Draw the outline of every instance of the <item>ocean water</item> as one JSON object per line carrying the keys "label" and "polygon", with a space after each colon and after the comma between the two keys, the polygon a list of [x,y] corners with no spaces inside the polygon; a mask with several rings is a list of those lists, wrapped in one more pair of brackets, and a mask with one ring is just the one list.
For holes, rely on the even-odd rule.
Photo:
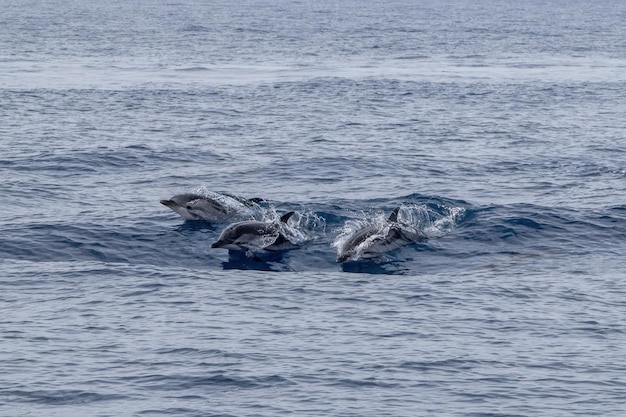
{"label": "ocean water", "polygon": [[[623,416],[626,409],[626,79],[626,3],[618,1],[353,1],[57,1],[0,1],[0,416]],[[158,202],[179,193],[213,191],[263,199],[268,214],[293,212],[298,248],[262,260],[210,247],[229,222],[186,221]],[[359,226],[379,221],[400,205],[404,218],[422,229],[429,239],[384,254],[380,259],[336,263],[337,244]]]}

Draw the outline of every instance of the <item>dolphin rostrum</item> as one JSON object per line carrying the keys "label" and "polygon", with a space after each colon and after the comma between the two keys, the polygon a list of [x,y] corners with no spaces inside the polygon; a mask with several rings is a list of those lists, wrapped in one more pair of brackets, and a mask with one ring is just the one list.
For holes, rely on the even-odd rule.
{"label": "dolphin rostrum", "polygon": [[396,249],[402,246],[426,240],[426,236],[421,232],[410,226],[398,221],[398,214],[400,207],[397,207],[389,217],[383,227],[371,224],[363,227],[351,235],[338,249],[338,256],[336,261],[340,263],[350,260],[378,258],[385,253]]}

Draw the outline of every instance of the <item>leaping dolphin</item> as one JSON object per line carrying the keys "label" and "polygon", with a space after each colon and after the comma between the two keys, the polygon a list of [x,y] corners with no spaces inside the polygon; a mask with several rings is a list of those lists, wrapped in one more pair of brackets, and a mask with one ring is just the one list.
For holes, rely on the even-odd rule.
{"label": "leaping dolphin", "polygon": [[209,195],[203,195],[188,193],[175,195],[168,200],[160,200],[160,203],[166,206],[178,214],[186,220],[225,221],[237,216],[248,214],[255,204],[264,201],[259,198],[246,199],[228,194],[214,192]]}
{"label": "leaping dolphin", "polygon": [[292,249],[296,247],[285,234],[282,228],[282,223],[286,224],[288,220],[295,212],[291,211],[280,217],[279,221],[272,222],[252,221],[243,221],[232,224],[222,231],[217,241],[212,244],[210,248],[220,248],[237,251],[244,251],[248,256],[253,257],[255,252],[262,251],[279,251]]}
{"label": "leaping dolphin", "polygon": [[366,259],[377,258],[386,253],[402,246],[426,240],[427,239],[425,235],[412,227],[405,225],[398,221],[398,214],[400,207],[397,207],[388,218],[386,224],[382,227],[374,225],[368,225],[358,230],[345,242],[338,249],[338,256],[336,260],[339,263],[349,260]]}

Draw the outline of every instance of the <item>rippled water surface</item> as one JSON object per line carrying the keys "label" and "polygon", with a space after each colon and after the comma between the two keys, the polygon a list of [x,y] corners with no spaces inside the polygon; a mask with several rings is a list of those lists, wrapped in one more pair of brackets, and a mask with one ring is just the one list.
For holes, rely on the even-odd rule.
{"label": "rippled water surface", "polygon": [[[0,0],[0,230],[0,415],[93,416],[421,416],[622,416],[625,409],[626,221],[626,7],[622,2],[402,1],[291,2],[93,1],[50,2]],[[186,221],[158,202],[179,193],[213,191],[258,198],[266,220],[294,210],[288,231],[299,247],[285,252],[255,255],[209,248],[229,222]],[[361,226],[383,224],[397,206],[404,222],[420,229],[426,238],[371,259],[336,263],[337,249]]]}

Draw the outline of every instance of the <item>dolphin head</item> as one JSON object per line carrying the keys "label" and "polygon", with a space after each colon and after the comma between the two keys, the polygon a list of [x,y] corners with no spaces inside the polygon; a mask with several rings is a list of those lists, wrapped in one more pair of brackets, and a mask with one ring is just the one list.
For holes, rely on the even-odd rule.
{"label": "dolphin head", "polygon": [[342,254],[336,258],[336,262],[338,263],[342,263],[346,261],[350,258],[350,255],[346,254]]}
{"label": "dolphin head", "polygon": [[189,203],[195,200],[202,199],[203,197],[199,195],[195,194],[186,193],[184,194],[179,194],[175,195],[168,200],[161,200],[161,204],[165,204],[164,201],[167,202],[172,202],[180,206],[185,206]]}
{"label": "dolphin head", "polygon": [[168,207],[176,203],[172,200],[167,200],[161,199],[160,202],[162,204]]}
{"label": "dolphin head", "polygon": [[225,229],[221,233],[217,241],[211,244],[211,248],[220,248],[229,249],[233,246],[237,246],[235,243],[241,235],[240,231],[239,222],[234,224],[230,225]]}
{"label": "dolphin head", "polygon": [[212,243],[210,247],[213,248],[221,248],[231,250],[247,250],[247,249],[241,246],[237,245],[233,242],[230,242],[226,240],[219,240],[213,243]]}
{"label": "dolphin head", "polygon": [[180,194],[174,196],[168,200],[160,200],[160,203],[164,205],[172,210],[177,213],[186,220],[197,220],[201,217],[189,211],[186,206],[192,201],[202,197],[194,194]]}

